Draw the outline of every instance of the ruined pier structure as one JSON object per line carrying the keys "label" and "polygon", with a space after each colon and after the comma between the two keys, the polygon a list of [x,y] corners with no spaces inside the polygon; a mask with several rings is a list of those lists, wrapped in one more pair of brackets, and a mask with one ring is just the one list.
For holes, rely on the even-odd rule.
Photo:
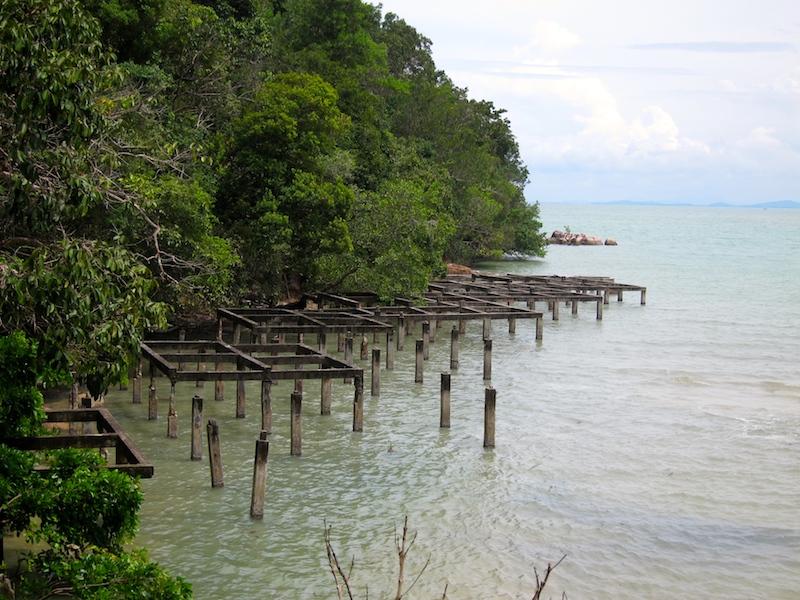
{"label": "ruined pier structure", "polygon": [[[458,369],[458,340],[469,320],[483,320],[484,360],[484,380],[491,380],[492,320],[507,320],[509,333],[515,333],[517,319],[535,319],[537,341],[543,338],[544,313],[536,310],[539,303],[558,321],[560,305],[570,306],[574,316],[582,303],[594,304],[596,319],[603,319],[603,307],[614,297],[621,302],[625,291],[640,291],[641,305],[646,303],[646,287],[617,283],[611,278],[472,274],[453,276],[430,284],[428,292],[417,298],[397,298],[389,305],[381,303],[376,295],[367,293],[342,295],[320,293],[304,296],[299,308],[230,308],[217,310],[218,325],[215,340],[186,340],[182,332],[177,340],[150,340],[143,342],[133,384],[133,402],[142,402],[143,362],[149,362],[148,418],[158,418],[156,376],[160,373],[170,380],[167,437],[177,437],[177,415],[174,391],[177,381],[195,381],[198,388],[208,381],[215,382],[214,399],[223,400],[226,382],[236,382],[236,417],[245,418],[245,381],[261,381],[261,434],[257,446],[255,479],[263,480],[264,474],[257,468],[260,461],[265,463],[268,445],[265,437],[272,433],[272,386],[280,380],[295,381],[291,399],[291,454],[301,455],[301,408],[304,380],[320,379],[320,415],[331,414],[331,380],[338,379],[353,383],[353,432],[363,431],[364,395],[364,370],[354,365],[354,342],[360,338],[360,357],[364,362],[370,359],[370,345],[385,339],[385,369],[393,370],[395,351],[403,351],[406,339],[421,322],[422,337],[416,341],[415,382],[422,382],[424,361],[428,358],[429,346],[446,320],[454,323],[450,335],[450,370]],[[201,458],[202,399],[195,397],[192,409],[192,459]],[[380,347],[371,348],[371,395],[380,395]],[[494,447],[494,390],[490,388],[486,396],[492,400],[488,410],[484,446]],[[450,378],[442,376],[441,427],[450,425],[449,404]],[[214,476],[212,439],[218,443],[218,427],[208,423],[209,451],[212,462],[212,481],[222,486],[221,472]],[[336,348],[341,358],[327,353],[329,336],[336,336]],[[260,511],[254,494],[254,517]]]}

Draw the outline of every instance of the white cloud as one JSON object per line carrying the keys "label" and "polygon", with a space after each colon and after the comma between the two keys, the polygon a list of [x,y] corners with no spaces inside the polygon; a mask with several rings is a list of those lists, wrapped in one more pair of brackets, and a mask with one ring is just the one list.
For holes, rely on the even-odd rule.
{"label": "white cloud", "polygon": [[773,83],[772,89],[779,93],[783,94],[800,95],[800,68],[798,68],[793,70],[790,74],[783,77],[776,78]]}
{"label": "white cloud", "polygon": [[533,28],[533,37],[526,45],[514,47],[513,51],[514,57],[519,60],[527,61],[534,57],[538,59],[540,54],[556,54],[581,44],[581,37],[555,22],[543,20],[537,20]]}

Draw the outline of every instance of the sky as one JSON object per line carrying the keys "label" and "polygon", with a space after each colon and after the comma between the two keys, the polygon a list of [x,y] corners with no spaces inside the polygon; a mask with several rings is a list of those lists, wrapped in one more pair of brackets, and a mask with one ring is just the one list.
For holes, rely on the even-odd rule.
{"label": "sky", "polygon": [[382,0],[383,14],[393,12],[431,41],[434,60],[457,86],[468,89],[469,98],[492,101],[496,107],[505,109],[531,177],[525,193],[530,202],[603,202],[624,201],[750,204],[783,200],[800,201],[800,0]]}

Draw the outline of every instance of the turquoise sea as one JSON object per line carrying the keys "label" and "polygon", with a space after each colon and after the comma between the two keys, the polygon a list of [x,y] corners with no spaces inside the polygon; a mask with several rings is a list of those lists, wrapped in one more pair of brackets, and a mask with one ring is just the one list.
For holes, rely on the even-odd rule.
{"label": "turquoise sea", "polygon": [[679,598],[795,600],[800,593],[800,210],[547,204],[540,208],[545,231],[564,228],[618,240],[617,247],[551,247],[545,259],[482,264],[481,270],[504,273],[608,276],[625,283],[647,286],[647,305],[640,306],[638,292],[611,301],[601,322],[587,304],[576,316],[562,309],[560,321],[545,320],[544,339],[536,342],[534,323],[518,319],[514,335],[500,321],[494,324],[493,386],[497,391],[496,449],[482,448],[483,391],[481,325],[473,321],[461,345],[461,363],[452,380],[452,428],[438,429],[439,373],[449,370],[449,336],[441,334],[432,346],[424,384],[413,384],[413,337],[397,356],[395,371],[383,373],[381,397],[366,396],[364,433],[351,433],[352,386],[335,382],[333,416],[320,418],[315,384],[305,384],[303,457],[289,457],[289,383],[276,386],[275,432],[271,438],[266,514],[262,523],[248,518],[254,444],[260,425],[256,388],[248,388],[248,418],[234,419],[234,401],[214,402],[211,386],[204,387],[206,415],[220,419],[225,487],[211,490],[207,461],[189,461],[190,398],[199,391],[191,384],[178,384],[179,440],[166,439],[166,418],[147,421],[147,404],[132,405],[129,392],[112,392],[105,402],[155,465],[156,477],[142,482],[146,498],[137,543],[150,547],[151,557],[192,582],[197,599],[336,598],[323,540],[324,522],[332,527],[333,544],[343,563],[355,562],[351,582],[357,598],[394,598],[398,576],[394,534],[406,514],[417,537],[405,568],[408,584],[428,559],[430,564],[406,598],[439,598],[464,599],[531,598],[537,571],[566,556],[548,581],[546,598],[633,600]]}

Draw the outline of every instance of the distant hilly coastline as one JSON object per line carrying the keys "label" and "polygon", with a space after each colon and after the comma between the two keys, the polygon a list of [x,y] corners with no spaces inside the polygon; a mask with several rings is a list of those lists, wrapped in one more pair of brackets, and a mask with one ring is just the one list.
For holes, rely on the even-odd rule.
{"label": "distant hilly coastline", "polygon": [[642,201],[622,200],[623,201],[603,202],[597,204],[640,206],[694,206],[719,207],[742,208],[779,208],[800,209],[800,202],[785,200],[743,205],[733,204],[721,202],[702,205],[687,203],[666,203]]}

